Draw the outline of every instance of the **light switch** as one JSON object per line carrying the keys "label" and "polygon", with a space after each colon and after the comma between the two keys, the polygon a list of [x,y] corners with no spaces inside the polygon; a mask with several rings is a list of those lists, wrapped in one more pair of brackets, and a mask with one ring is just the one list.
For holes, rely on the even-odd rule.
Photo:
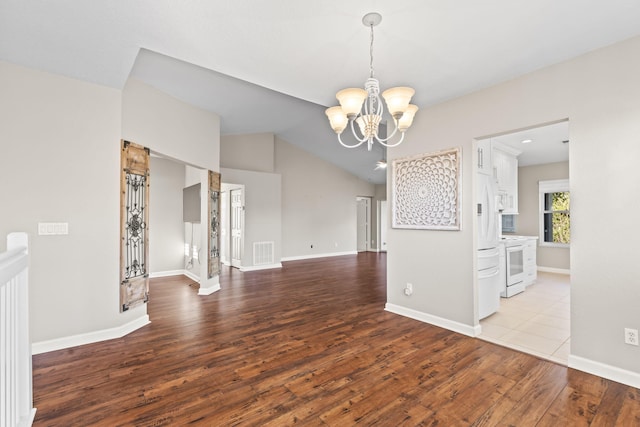
{"label": "light switch", "polygon": [[38,235],[68,235],[68,223],[38,223]]}

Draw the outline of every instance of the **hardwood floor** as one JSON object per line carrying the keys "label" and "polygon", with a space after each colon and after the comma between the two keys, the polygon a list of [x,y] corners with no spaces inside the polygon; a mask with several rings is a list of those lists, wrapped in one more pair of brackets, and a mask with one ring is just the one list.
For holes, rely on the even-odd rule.
{"label": "hardwood floor", "polygon": [[640,391],[531,356],[384,311],[385,298],[386,255],[365,253],[359,255],[284,263],[284,269],[242,273],[226,268],[221,279],[222,290],[209,296],[197,296],[197,286],[183,276],[152,280],[148,310],[152,323],[123,338],[34,356],[34,398],[37,409],[35,426],[173,426],[190,424],[208,426],[360,425],[517,426],[640,426]]}

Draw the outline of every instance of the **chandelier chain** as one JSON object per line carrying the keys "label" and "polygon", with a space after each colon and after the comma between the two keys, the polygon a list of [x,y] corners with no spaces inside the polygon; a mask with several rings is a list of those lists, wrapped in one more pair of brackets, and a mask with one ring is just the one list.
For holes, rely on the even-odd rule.
{"label": "chandelier chain", "polygon": [[370,78],[374,78],[373,58],[373,53],[374,33],[374,26],[372,22],[370,25],[370,74]]}

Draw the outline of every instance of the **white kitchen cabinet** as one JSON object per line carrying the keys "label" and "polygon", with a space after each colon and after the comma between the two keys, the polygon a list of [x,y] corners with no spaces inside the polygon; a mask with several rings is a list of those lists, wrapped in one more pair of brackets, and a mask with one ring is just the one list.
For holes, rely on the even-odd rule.
{"label": "white kitchen cabinet", "polygon": [[536,257],[537,243],[537,238],[533,237],[529,237],[526,241],[523,252],[524,272],[524,279],[523,281],[525,286],[528,286],[534,283],[537,279],[537,261]]}
{"label": "white kitchen cabinet", "polygon": [[491,140],[489,139],[477,140],[477,172],[487,175],[491,175],[494,173],[492,163],[492,153]]}
{"label": "white kitchen cabinet", "polygon": [[493,172],[498,184],[498,190],[503,214],[518,214],[518,161],[517,156],[521,153],[501,144],[493,142],[492,147],[492,160]]}

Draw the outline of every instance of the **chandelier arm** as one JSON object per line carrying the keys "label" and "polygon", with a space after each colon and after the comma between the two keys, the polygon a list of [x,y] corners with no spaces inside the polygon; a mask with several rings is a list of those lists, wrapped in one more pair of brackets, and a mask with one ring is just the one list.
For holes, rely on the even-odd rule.
{"label": "chandelier arm", "polygon": [[[385,147],[390,148],[396,147],[396,146],[400,145],[403,141],[405,135],[404,131],[403,133],[402,131],[400,140],[396,143],[392,144],[388,144],[380,140],[378,140],[379,143]],[[385,141],[389,139],[387,137],[387,139]]]}
{"label": "chandelier arm", "polygon": [[338,134],[338,140],[341,145],[346,148],[355,148],[363,144],[366,139],[361,140],[357,140],[360,141],[354,145],[348,145],[344,143],[341,139],[341,134]]}
{"label": "chandelier arm", "polygon": [[368,139],[367,136],[363,136],[363,138],[359,138],[354,126],[355,118],[351,120],[350,119],[350,124],[352,133],[356,140],[361,144]]}
{"label": "chandelier arm", "polygon": [[381,143],[387,142],[388,141],[395,136],[395,135],[398,131],[398,123],[396,119],[393,119],[394,123],[394,129],[390,135],[389,135],[385,138],[381,138],[377,135],[374,136],[377,141]]}

